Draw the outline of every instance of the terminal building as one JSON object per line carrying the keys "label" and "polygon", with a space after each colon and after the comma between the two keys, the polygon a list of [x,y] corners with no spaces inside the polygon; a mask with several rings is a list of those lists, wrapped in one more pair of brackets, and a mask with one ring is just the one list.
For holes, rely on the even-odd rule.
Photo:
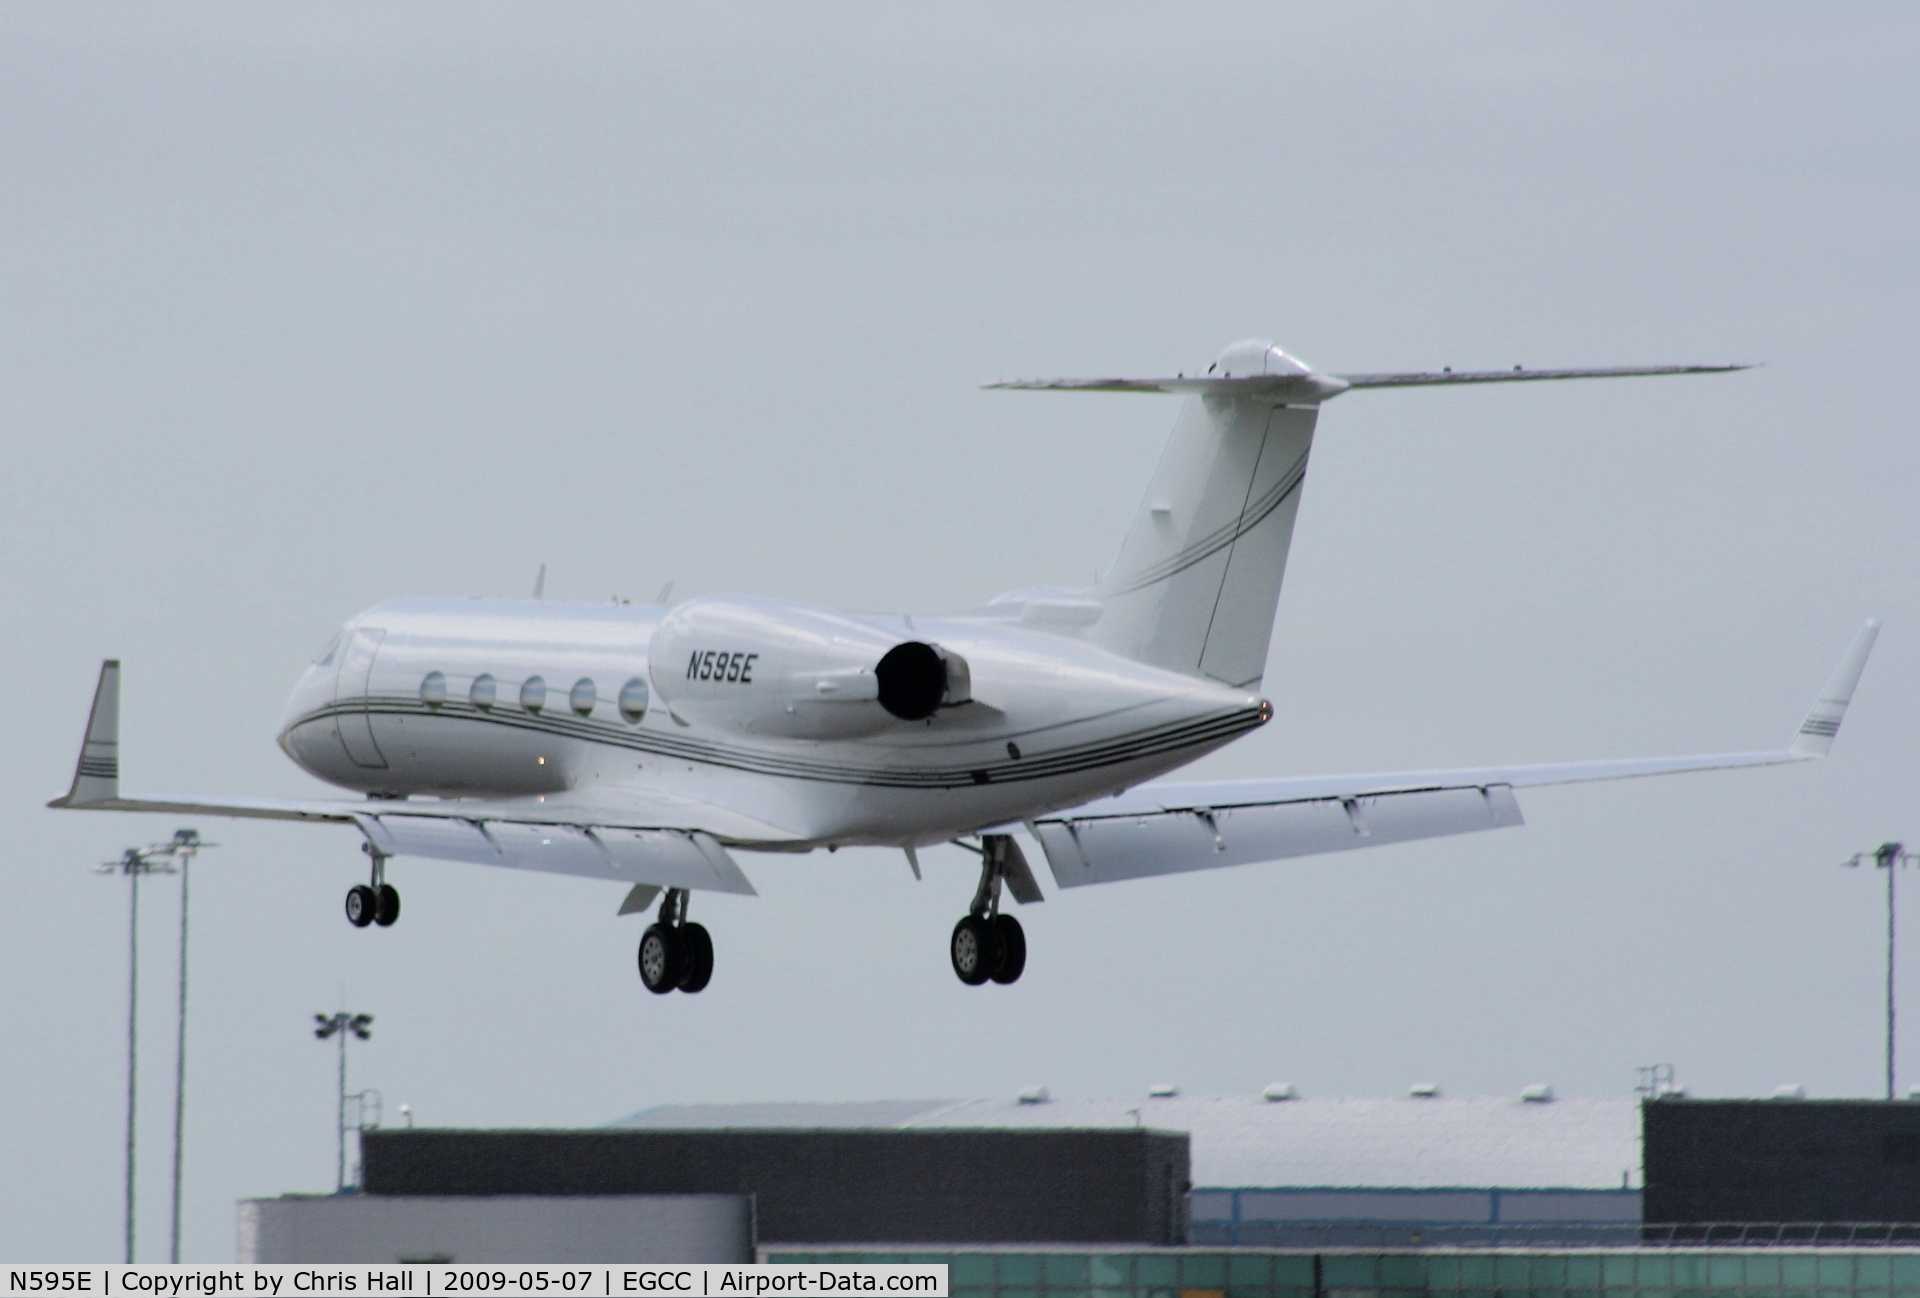
{"label": "terminal building", "polygon": [[1674,1289],[1824,1298],[1920,1298],[1920,1101],[1554,1099],[1543,1087],[1513,1097],[1445,1098],[1425,1088],[1391,1099],[1300,1098],[1280,1086],[1261,1096],[1053,1100],[1037,1090],[1016,1100],[659,1106],[589,1131],[377,1131],[363,1134],[363,1191],[242,1203],[242,1261],[932,1261],[950,1265],[955,1298],[1410,1298],[1524,1289],[1541,1298],[1674,1298]]}
{"label": "terminal building", "polygon": [[1555,1099],[1544,1086],[1514,1097],[1449,1097],[1422,1086],[1402,1098],[1299,1098],[1289,1086],[1274,1086],[1263,1096],[1187,1097],[1172,1093],[1128,1099],[1052,1099],[1035,1090],[1020,1100],[904,1101],[846,1104],[666,1105],[636,1113],[613,1124],[619,1130],[747,1129],[1030,1130],[1124,1130],[1136,1127],[1188,1134],[1191,1183],[1185,1241],[1198,1244],[1281,1245],[1408,1243],[1439,1226],[1460,1234],[1527,1223],[1570,1235],[1583,1228],[1630,1240],[1642,1219],[1639,1105],[1627,1099]]}

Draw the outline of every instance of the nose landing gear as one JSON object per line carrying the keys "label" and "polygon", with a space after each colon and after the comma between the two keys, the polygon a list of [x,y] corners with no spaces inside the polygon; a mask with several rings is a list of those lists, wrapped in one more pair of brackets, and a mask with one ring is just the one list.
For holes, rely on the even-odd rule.
{"label": "nose landing gear", "polygon": [[642,984],[653,994],[666,994],[675,990],[696,994],[709,984],[713,967],[713,947],[709,933],[703,926],[686,920],[689,893],[687,889],[669,888],[663,898],[656,922],[649,926],[641,938],[637,959]]}
{"label": "nose landing gear", "polygon": [[1017,844],[1007,835],[982,836],[982,875],[968,914],[957,923],[950,938],[950,959],[956,974],[964,984],[975,986],[987,983],[1012,984],[1020,978],[1026,962],[1027,948],[1022,926],[1014,917],[998,910],[1004,883],[1022,903],[1042,900]]}
{"label": "nose landing gear", "polygon": [[373,848],[372,843],[363,843],[362,847],[371,859],[371,879],[369,884],[356,885],[348,891],[345,903],[345,912],[350,923],[361,928],[374,924],[389,928],[399,917],[401,904],[399,891],[384,881],[384,867],[387,857]]}

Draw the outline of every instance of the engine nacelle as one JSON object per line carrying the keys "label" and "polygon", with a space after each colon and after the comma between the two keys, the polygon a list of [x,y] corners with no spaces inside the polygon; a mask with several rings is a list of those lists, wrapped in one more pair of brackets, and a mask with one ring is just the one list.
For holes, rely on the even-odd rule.
{"label": "engine nacelle", "polygon": [[834,738],[864,735],[931,718],[940,708],[970,702],[970,674],[963,658],[939,646],[901,636],[874,621],[778,601],[717,596],[680,605],[665,618],[652,637],[649,658],[655,692],[673,717],[742,733],[797,738]]}

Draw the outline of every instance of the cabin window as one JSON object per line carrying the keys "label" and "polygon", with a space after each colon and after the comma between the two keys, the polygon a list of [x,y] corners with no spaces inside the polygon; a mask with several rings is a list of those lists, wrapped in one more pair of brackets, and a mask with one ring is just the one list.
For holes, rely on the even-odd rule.
{"label": "cabin window", "polygon": [[423,703],[430,708],[436,708],[445,703],[447,698],[447,682],[445,674],[439,671],[432,671],[425,676],[420,687],[420,696]]}
{"label": "cabin window", "polygon": [[521,688],[519,698],[521,708],[530,713],[539,713],[545,704],[547,688],[543,678],[536,675],[526,679]]}
{"label": "cabin window", "polygon": [[646,682],[640,678],[632,678],[623,686],[618,697],[618,707],[625,720],[631,724],[638,724],[646,713],[649,702],[649,692]]}
{"label": "cabin window", "polygon": [[491,675],[483,673],[475,678],[470,689],[470,702],[478,709],[484,711],[489,709],[496,703],[497,689],[495,678]]}
{"label": "cabin window", "polygon": [[594,681],[589,678],[582,678],[575,683],[570,692],[569,701],[572,710],[583,717],[591,714],[597,701],[597,691]]}

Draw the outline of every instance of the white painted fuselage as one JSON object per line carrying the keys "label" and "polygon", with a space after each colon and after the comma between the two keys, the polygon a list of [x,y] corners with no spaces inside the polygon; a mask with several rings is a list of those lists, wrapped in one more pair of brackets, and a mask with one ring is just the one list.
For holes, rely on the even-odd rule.
{"label": "white painted fuselage", "polygon": [[[325,781],[380,798],[498,799],[668,797],[728,809],[741,823],[724,842],[778,850],[857,844],[920,845],[1085,802],[1180,767],[1264,722],[1270,710],[1256,693],[1129,660],[1075,638],[1073,628],[1041,629],[1046,602],[999,604],[971,614],[935,619],[846,614],[755,597],[708,597],[673,607],[414,598],[381,604],[354,618],[296,685],[281,725],[280,745],[298,765]],[[928,716],[882,698],[880,662],[904,644],[944,671]]]}

